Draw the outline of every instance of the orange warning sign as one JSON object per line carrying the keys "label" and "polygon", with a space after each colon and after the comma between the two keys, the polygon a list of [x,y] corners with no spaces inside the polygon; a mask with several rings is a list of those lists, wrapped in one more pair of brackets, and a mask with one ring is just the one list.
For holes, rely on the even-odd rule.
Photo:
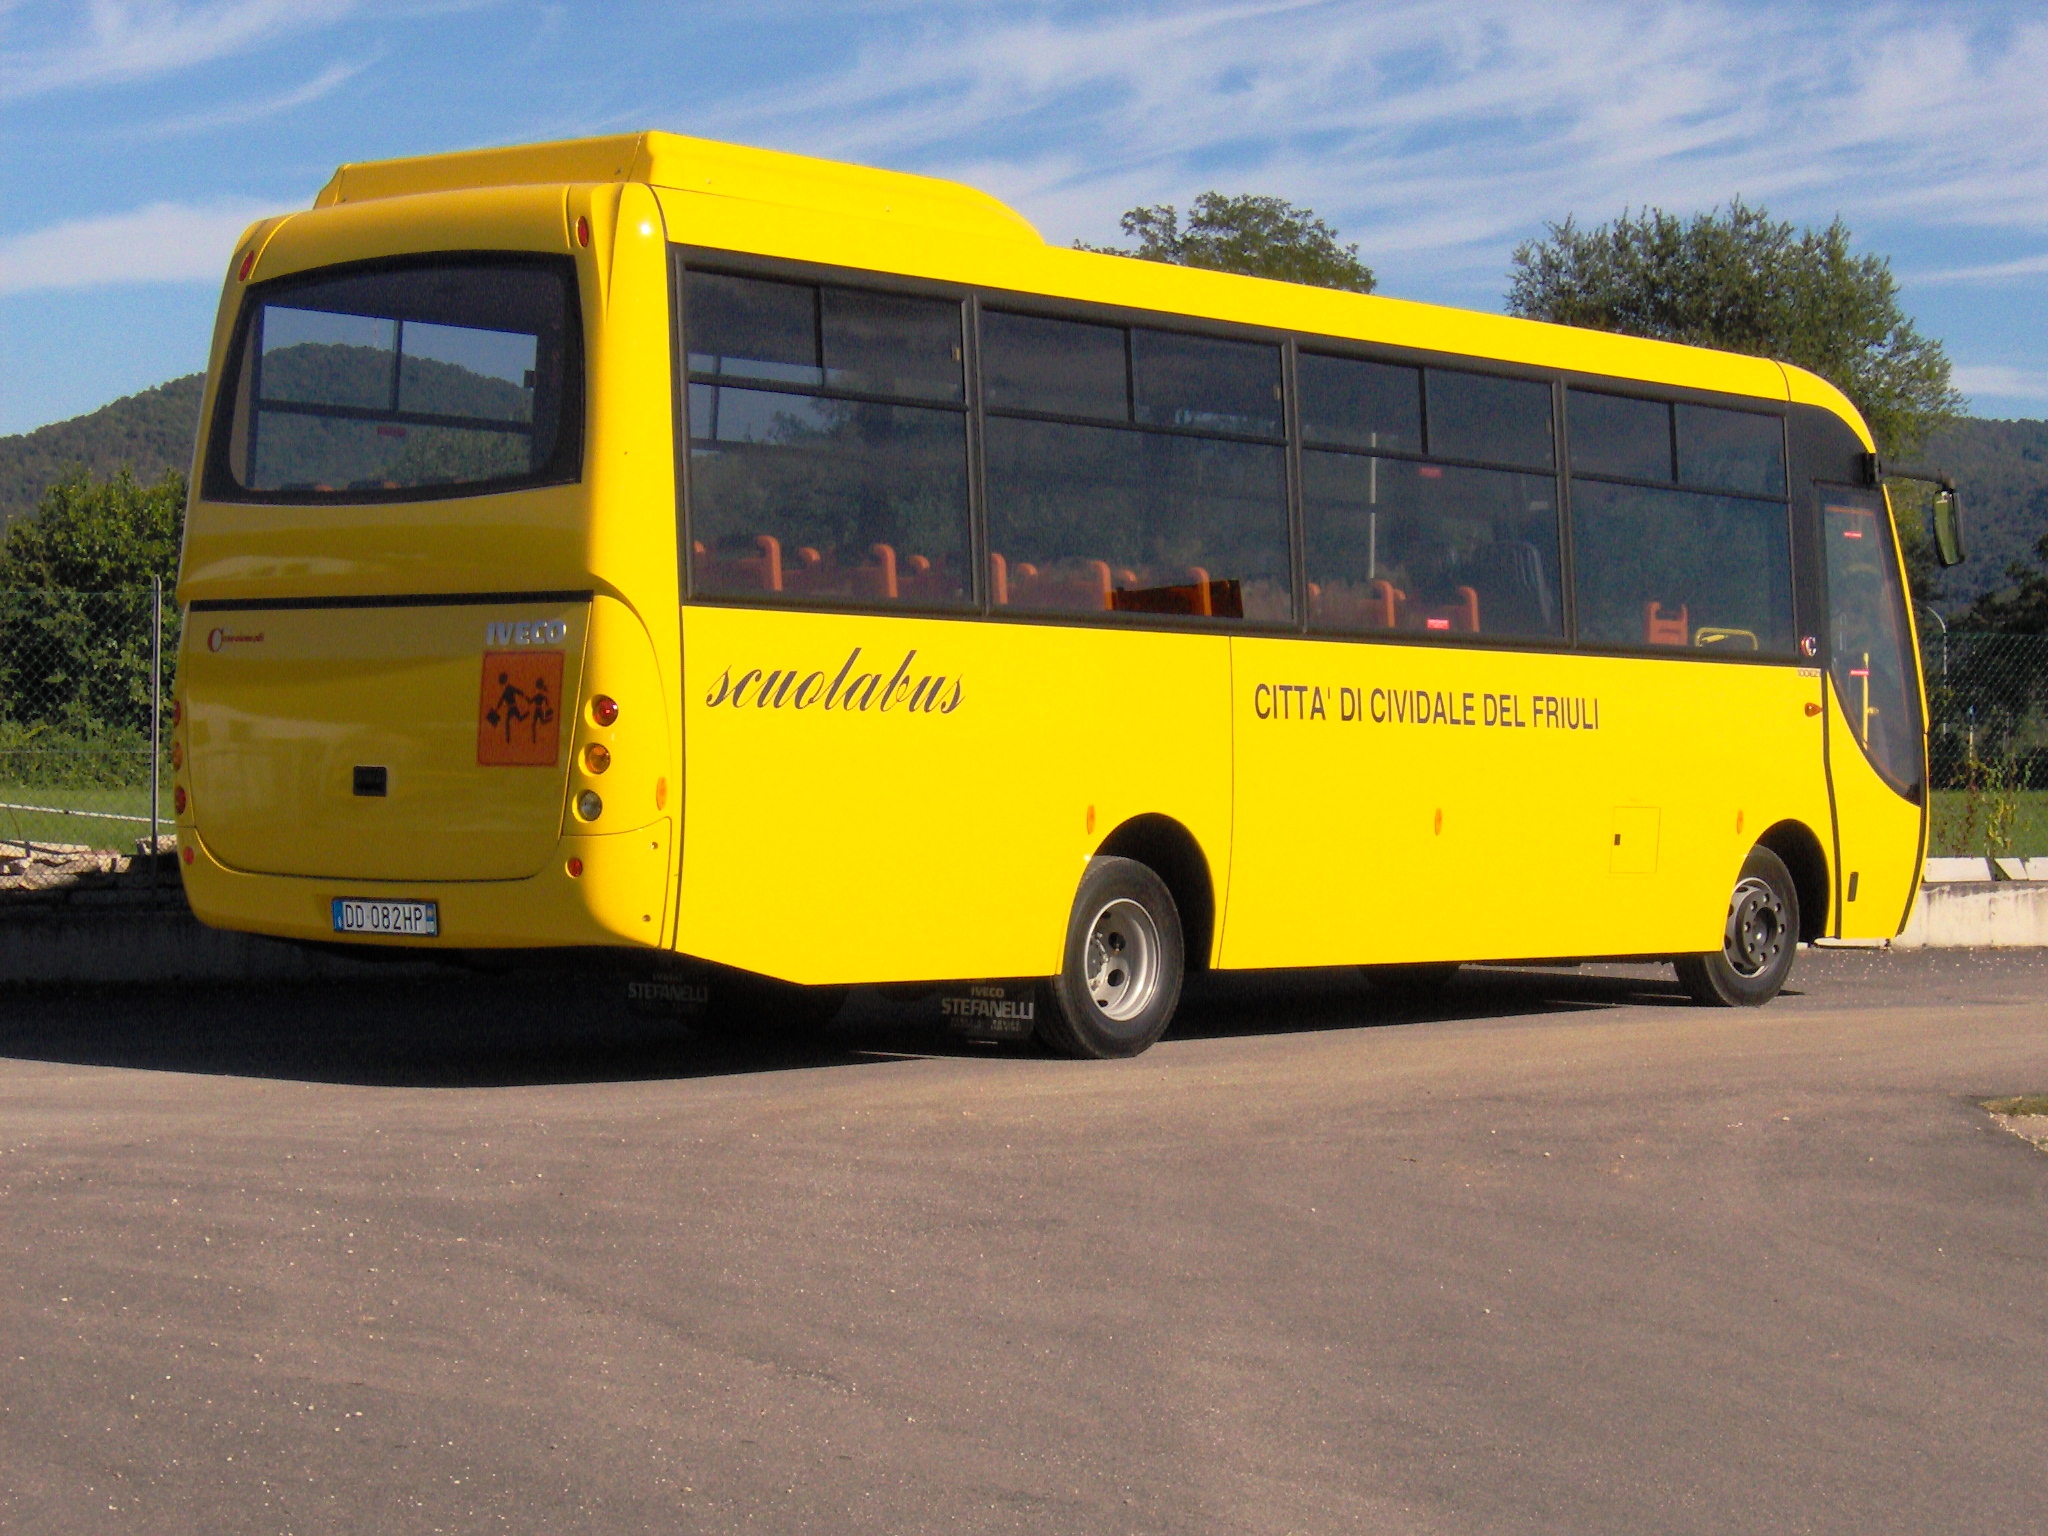
{"label": "orange warning sign", "polygon": [[560,706],[564,661],[562,651],[487,652],[483,659],[478,728],[478,763],[485,766],[554,766],[558,760],[560,736]]}

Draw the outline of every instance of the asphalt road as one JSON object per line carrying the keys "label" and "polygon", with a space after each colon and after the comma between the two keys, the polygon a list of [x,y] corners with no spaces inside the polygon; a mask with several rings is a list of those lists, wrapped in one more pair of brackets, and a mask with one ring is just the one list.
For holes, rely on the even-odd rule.
{"label": "asphalt road", "polygon": [[606,990],[568,982],[406,982],[300,991],[0,995],[0,1527],[27,1532],[1795,1532],[2048,1531],[2048,1157],[1991,1125],[1976,1099],[2048,1088],[2048,952],[1803,955],[1790,996],[1755,1014],[1694,1009],[1658,969],[1469,972],[1431,1009],[1390,1010],[1354,977],[1233,978],[1197,988],[1174,1036],[1134,1063],[1078,1064],[945,1041],[861,998],[817,1049],[720,1044],[623,1013]]}

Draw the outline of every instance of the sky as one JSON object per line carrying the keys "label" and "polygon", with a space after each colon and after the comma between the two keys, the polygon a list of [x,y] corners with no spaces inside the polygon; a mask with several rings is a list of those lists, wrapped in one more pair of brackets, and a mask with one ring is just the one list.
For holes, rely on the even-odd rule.
{"label": "sky", "polygon": [[2009,0],[1918,5],[1660,0],[1172,0],[1117,4],[921,4],[906,0],[725,0],[722,4],[465,0],[0,0],[0,434],[20,432],[204,366],[213,310],[236,235],[256,215],[304,207],[341,162],[655,128],[959,179],[1003,197],[1053,241],[1114,242],[1124,209],[1216,191],[1270,193],[1313,208],[1358,246],[1388,295],[1498,310],[1515,246],[1568,215],[1592,224],[1645,205],[1691,214],[1739,196],[1803,225],[1843,218],[1861,249],[1890,259],[1908,314],[1945,345],[1975,414],[2048,418],[2048,10]]}

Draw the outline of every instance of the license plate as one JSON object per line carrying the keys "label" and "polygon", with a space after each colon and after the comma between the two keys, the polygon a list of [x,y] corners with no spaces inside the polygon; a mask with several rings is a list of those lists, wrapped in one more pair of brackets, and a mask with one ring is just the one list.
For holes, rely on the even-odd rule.
{"label": "license plate", "polygon": [[433,901],[384,901],[337,898],[332,901],[333,930],[338,933],[420,937],[438,937],[438,903]]}

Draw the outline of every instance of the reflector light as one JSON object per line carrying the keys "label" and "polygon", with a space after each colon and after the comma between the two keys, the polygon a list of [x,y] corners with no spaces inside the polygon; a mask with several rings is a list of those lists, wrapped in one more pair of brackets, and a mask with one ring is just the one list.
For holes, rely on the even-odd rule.
{"label": "reflector light", "polygon": [[173,698],[172,723],[174,729],[182,722],[182,705],[180,700]]}
{"label": "reflector light", "polygon": [[576,810],[579,817],[587,822],[597,820],[602,812],[602,802],[600,796],[594,791],[586,790],[579,795],[576,802]]}
{"label": "reflector light", "polygon": [[615,723],[619,714],[619,707],[614,699],[601,694],[593,697],[590,707],[591,716],[595,724],[604,727],[609,727]]}
{"label": "reflector light", "polygon": [[169,757],[170,763],[174,770],[181,768],[183,761],[182,744],[174,741],[171,746]]}
{"label": "reflector light", "polygon": [[580,878],[583,872],[583,861],[578,857],[570,857],[566,863],[566,872],[572,878]]}
{"label": "reflector light", "polygon": [[256,257],[256,252],[252,246],[243,256],[237,269],[237,280],[246,282],[252,272]]}
{"label": "reflector light", "polygon": [[602,743],[590,743],[584,750],[584,761],[587,771],[594,775],[600,775],[607,771],[611,763],[611,753]]}
{"label": "reflector light", "polygon": [[183,814],[187,806],[187,795],[183,785],[175,785],[173,793],[173,802],[175,814]]}
{"label": "reflector light", "polygon": [[576,236],[579,246],[589,247],[591,235],[590,226],[587,217],[579,216],[576,223]]}
{"label": "reflector light", "polygon": [[668,789],[666,777],[658,778],[655,788],[655,802],[657,810],[665,809]]}
{"label": "reflector light", "polygon": [[195,861],[195,853],[193,849],[189,847],[180,848],[180,855],[184,863],[189,866]]}

